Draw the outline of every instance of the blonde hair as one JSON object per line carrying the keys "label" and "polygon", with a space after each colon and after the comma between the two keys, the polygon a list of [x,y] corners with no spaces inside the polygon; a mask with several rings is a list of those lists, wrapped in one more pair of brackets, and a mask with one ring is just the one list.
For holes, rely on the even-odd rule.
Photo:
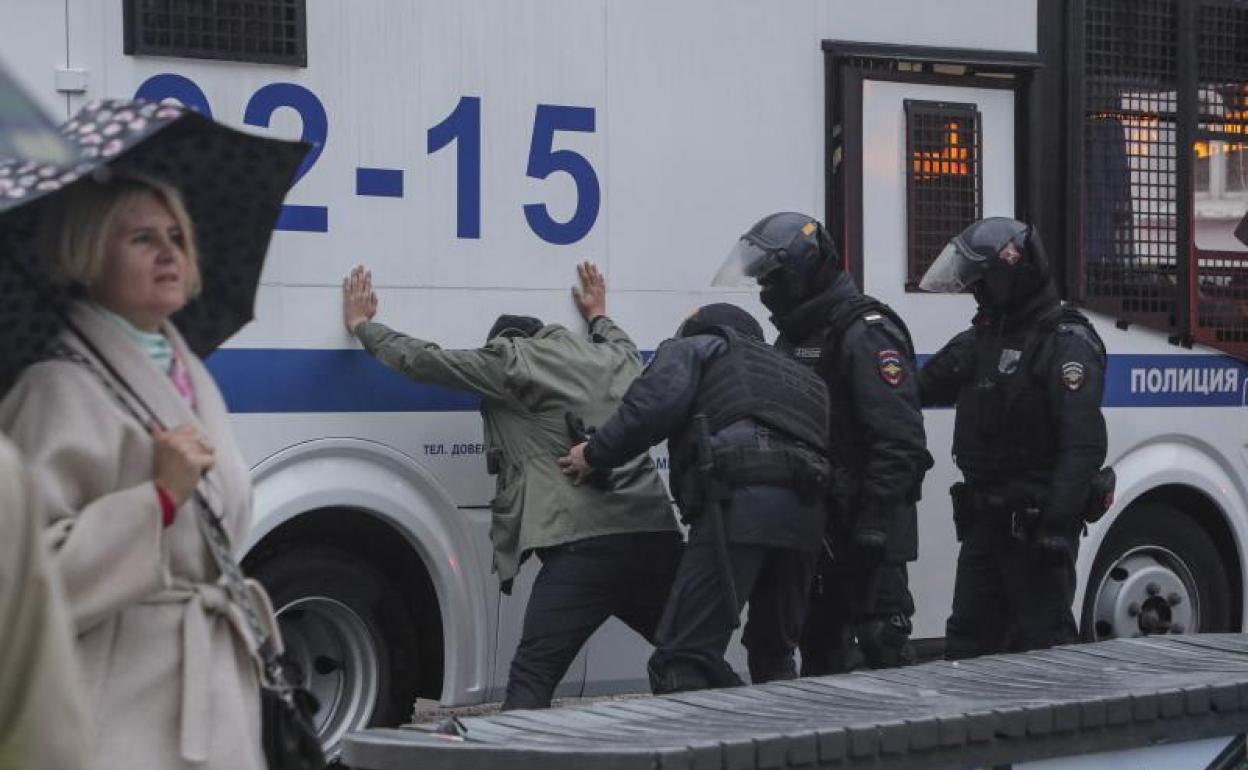
{"label": "blonde hair", "polygon": [[201,278],[192,222],[180,193],[176,188],[151,178],[127,172],[114,174],[105,182],[87,178],[69,188],[43,219],[41,238],[49,275],[59,284],[76,284],[85,288],[92,286],[104,270],[109,239],[119,215],[140,196],[152,195],[166,206],[182,232],[184,253],[187,259],[187,299],[194,297],[201,290]]}

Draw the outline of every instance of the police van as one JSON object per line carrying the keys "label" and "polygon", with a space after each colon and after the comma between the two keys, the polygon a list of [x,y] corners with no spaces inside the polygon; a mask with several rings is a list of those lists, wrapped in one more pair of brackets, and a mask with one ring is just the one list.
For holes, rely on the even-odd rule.
{"label": "police van", "polygon": [[[208,361],[227,398],[255,483],[255,525],[245,545],[247,567],[271,586],[286,638],[322,704],[317,726],[328,746],[354,728],[405,720],[417,696],[453,707],[500,697],[535,565],[505,597],[490,574],[489,499],[477,400],[467,394],[409,383],[373,362],[342,328],[339,282],[357,262],[373,269],[385,323],[448,347],[477,347],[498,312],[522,313],[580,328],[568,291],[579,259],[595,260],[609,277],[609,311],[645,350],[653,350],[695,305],[736,301],[767,321],[754,294],[710,285],[716,267],[749,224],[775,210],[805,211],[826,220],[856,281],[904,315],[921,355],[929,355],[970,322],[972,298],[919,293],[916,283],[946,240],[979,216],[1016,216],[1038,225],[1066,297],[1089,311],[1110,352],[1105,404],[1118,496],[1109,514],[1088,529],[1079,558],[1077,610],[1087,639],[1242,628],[1248,521],[1248,224],[1248,2],[1237,0],[893,0],[889,2],[694,0],[370,0],[5,0],[0,52],[49,108],[66,117],[94,97],[172,99],[228,123],[313,145],[283,209],[264,274],[254,321]],[[947,491],[957,474],[950,456],[952,411],[925,414],[934,466],[920,507],[921,557],[911,568],[920,652],[938,655],[957,556]],[[561,685],[562,696],[644,689],[646,644],[614,620],[592,637]]]}

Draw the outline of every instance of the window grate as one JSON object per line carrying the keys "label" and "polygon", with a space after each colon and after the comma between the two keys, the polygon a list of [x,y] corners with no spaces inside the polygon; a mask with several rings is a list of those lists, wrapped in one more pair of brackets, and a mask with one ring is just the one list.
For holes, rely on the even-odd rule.
{"label": "window grate", "polygon": [[1174,0],[1087,0],[1085,24],[1082,243],[1084,262],[1083,294],[1087,305],[1114,316],[1169,330],[1176,322],[1177,222],[1175,204],[1177,187],[1177,14]]}
{"label": "window grate", "polygon": [[923,275],[949,240],[982,216],[981,118],[975,105],[905,100],[907,130],[906,165],[907,221],[907,291],[915,291]]}
{"label": "window grate", "polygon": [[1248,2],[1205,1],[1197,10],[1198,129],[1193,156],[1195,171],[1195,199],[1192,206],[1194,254],[1198,311],[1193,337],[1200,342],[1243,353],[1248,351],[1248,146]]}
{"label": "window grate", "polygon": [[305,0],[124,0],[125,54],[213,59],[306,66],[306,15]]}
{"label": "window grate", "polygon": [[[1122,319],[1177,333],[1177,338],[1206,344],[1248,358],[1248,244],[1237,236],[1248,212],[1248,0],[1086,0],[1084,23],[1083,188],[1080,229],[1083,269],[1080,296],[1093,308]],[[1195,23],[1189,36],[1181,37],[1180,8],[1187,1]],[[1180,92],[1182,67],[1195,74],[1196,93]],[[1193,147],[1179,146],[1180,125],[1196,138]],[[1179,201],[1180,186],[1194,191],[1191,200]],[[1191,242],[1180,245],[1180,232],[1187,227]],[[1180,174],[1191,174],[1191,186],[1180,185]]]}

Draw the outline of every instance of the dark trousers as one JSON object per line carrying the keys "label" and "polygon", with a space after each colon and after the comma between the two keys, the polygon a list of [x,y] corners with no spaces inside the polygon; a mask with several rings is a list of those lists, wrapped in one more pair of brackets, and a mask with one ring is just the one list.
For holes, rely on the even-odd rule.
{"label": "dark trousers", "polygon": [[1069,558],[1055,561],[1010,534],[1010,516],[1004,514],[983,514],[966,528],[958,558],[952,612],[946,627],[946,659],[958,659],[999,652],[1017,652],[1076,642],[1078,638],[1076,623],[1071,609],[1076,583],[1074,559],[1078,546],[1078,537],[1072,537]]}
{"label": "dark trousers", "polygon": [[[734,628],[725,604],[721,573],[712,543],[703,543],[687,547],[657,633],[656,650],[648,664],[652,690],[659,693],[741,685],[740,679],[723,658]],[[794,654],[800,635],[806,599],[814,571],[816,553],[768,546],[732,544],[728,549],[738,602],[737,615],[748,601],[749,611],[742,641],[747,650],[750,675],[753,683],[796,678]]]}
{"label": "dark trousers", "polygon": [[660,533],[632,533],[595,537],[536,551],[542,565],[527,603],[521,639],[510,669],[503,709],[549,707],[556,686],[587,639],[608,617],[615,616],[652,643],[674,578],[683,546],[678,532]]}
{"label": "dark trousers", "polygon": [[864,666],[875,669],[907,665],[914,662],[914,653],[909,641],[914,604],[908,585],[907,565],[903,562],[864,562],[848,556],[831,557],[825,550],[821,555],[801,639],[802,676],[817,676],[850,671]]}

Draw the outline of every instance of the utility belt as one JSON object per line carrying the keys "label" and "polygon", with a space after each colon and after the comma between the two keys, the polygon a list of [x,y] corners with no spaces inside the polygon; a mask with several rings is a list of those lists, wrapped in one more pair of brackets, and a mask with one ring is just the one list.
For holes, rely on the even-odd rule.
{"label": "utility belt", "polygon": [[772,485],[794,489],[806,500],[819,499],[824,493],[829,477],[830,467],[827,461],[812,451],[796,448],[775,448],[735,447],[713,451],[713,471],[709,475],[693,471],[684,474],[681,493],[682,509],[688,522],[697,516],[707,499],[724,501],[730,498],[735,489],[756,485]]}
{"label": "utility belt", "polygon": [[[980,487],[957,481],[950,489],[953,506],[955,527],[958,540],[962,541],[970,526],[982,516],[1009,516],[1012,536],[1029,542],[1034,536],[1046,503],[1046,490],[1038,486],[1019,485],[991,488]],[[1084,505],[1077,513],[1077,520],[1083,524],[1095,523],[1112,507],[1116,485],[1116,475],[1111,466],[1098,471],[1090,481],[1088,494]]]}
{"label": "utility belt", "polygon": [[964,482],[956,482],[950,487],[956,536],[959,542],[963,541],[971,526],[984,516],[1009,517],[1011,533],[1016,539],[1029,540],[1038,526],[1044,503],[1042,490],[1023,487],[1006,487],[991,489],[972,486]]}

